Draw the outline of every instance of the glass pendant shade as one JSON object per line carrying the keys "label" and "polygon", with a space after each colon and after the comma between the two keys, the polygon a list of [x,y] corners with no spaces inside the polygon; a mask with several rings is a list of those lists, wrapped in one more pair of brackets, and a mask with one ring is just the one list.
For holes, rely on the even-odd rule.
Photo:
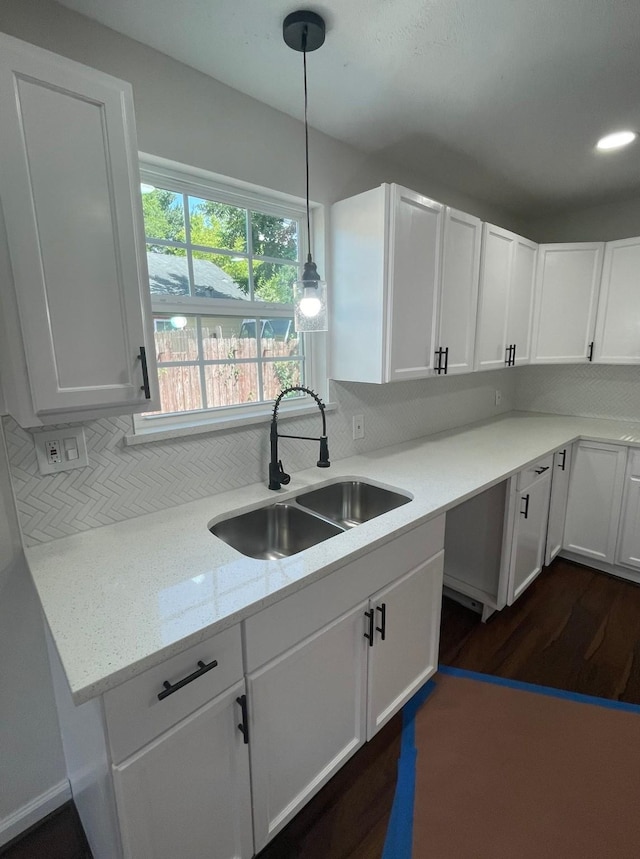
{"label": "glass pendant shade", "polygon": [[324,331],[328,330],[327,317],[326,282],[321,280],[314,262],[310,258],[305,264],[302,279],[294,283],[294,306],[295,328],[297,332],[305,332]]}

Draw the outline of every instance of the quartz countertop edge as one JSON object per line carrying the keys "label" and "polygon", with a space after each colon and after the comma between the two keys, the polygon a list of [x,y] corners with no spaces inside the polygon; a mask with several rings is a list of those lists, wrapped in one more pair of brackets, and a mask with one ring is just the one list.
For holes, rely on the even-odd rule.
{"label": "quartz countertop edge", "polygon": [[[75,703],[79,705],[244,619],[507,478],[541,457],[579,439],[640,446],[640,423],[513,412],[500,417],[333,462],[330,472],[313,467],[294,474],[286,491],[270,492],[263,482],[24,549],[28,564]],[[364,479],[411,495],[413,501],[286,559],[260,560],[245,557],[208,532],[212,521],[274,502],[287,500],[310,488],[344,479]]]}

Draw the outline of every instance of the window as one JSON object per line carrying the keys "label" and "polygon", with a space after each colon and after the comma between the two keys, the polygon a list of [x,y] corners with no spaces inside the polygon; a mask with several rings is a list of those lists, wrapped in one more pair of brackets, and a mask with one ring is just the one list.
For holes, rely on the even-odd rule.
{"label": "window", "polygon": [[293,283],[301,277],[301,239],[304,210],[178,172],[142,165],[142,198],[161,403],[160,410],[137,418],[136,429],[151,430],[168,423],[241,416],[262,403],[265,412],[284,386],[312,384],[306,338],[294,329]]}

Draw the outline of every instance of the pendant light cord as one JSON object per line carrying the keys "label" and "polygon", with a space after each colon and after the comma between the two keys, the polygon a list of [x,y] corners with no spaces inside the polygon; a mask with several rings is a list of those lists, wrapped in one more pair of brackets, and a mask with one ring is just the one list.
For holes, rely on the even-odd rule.
{"label": "pendant light cord", "polygon": [[309,166],[308,103],[307,76],[306,50],[307,40],[307,26],[305,25],[302,36],[303,60],[304,84],[304,112],[305,134],[305,160],[306,182],[306,217],[307,221],[308,253],[307,258],[310,263],[312,260],[310,230],[309,184]]}

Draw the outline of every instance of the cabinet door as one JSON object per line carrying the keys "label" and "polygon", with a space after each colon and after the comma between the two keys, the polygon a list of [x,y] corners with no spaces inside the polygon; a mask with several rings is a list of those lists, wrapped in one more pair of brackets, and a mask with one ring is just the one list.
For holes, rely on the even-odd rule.
{"label": "cabinet door", "polygon": [[593,340],[604,247],[602,243],[543,245],[539,247],[538,255],[532,363],[582,363],[588,360],[590,344]]}
{"label": "cabinet door", "polygon": [[329,779],[365,741],[366,642],[364,638],[367,603],[361,604],[318,632],[247,677],[251,741],[250,745],[254,814],[255,847],[258,852]]}
{"label": "cabinet door", "polygon": [[447,349],[446,374],[471,372],[473,368],[478,292],[482,221],[472,216],[447,207],[445,214],[442,269],[438,306],[438,334],[435,348]]}
{"label": "cabinet door", "polygon": [[500,368],[505,366],[507,312],[509,289],[514,251],[514,234],[500,228],[484,223],[483,228],[475,357],[475,370]]}
{"label": "cabinet door", "polygon": [[220,859],[242,859],[253,855],[251,831],[251,804],[247,745],[237,727],[242,714],[236,700],[244,691],[244,682],[236,685],[120,765],[114,767],[114,780],[125,858],[132,859],[201,859],[205,856],[214,856]]}
{"label": "cabinet door", "polygon": [[[140,348],[153,344],[150,322],[132,95],[130,86],[111,77],[0,34],[0,145],[4,168],[0,173],[0,189],[34,410],[38,415],[120,405],[130,412],[152,408],[144,390]],[[158,395],[153,345],[148,350],[150,397]]]}
{"label": "cabinet door", "polygon": [[563,543],[565,519],[569,485],[569,480],[571,461],[571,445],[555,453],[553,460],[553,470],[551,478],[551,493],[544,565],[549,565],[560,551]]}
{"label": "cabinet door", "polygon": [[640,363],[640,256],[640,237],[606,243],[601,289],[596,327],[593,361],[612,364],[621,363]]}
{"label": "cabinet door", "polygon": [[529,364],[531,352],[531,336],[534,288],[537,254],[537,245],[529,240],[516,236],[514,240],[513,260],[509,291],[506,345],[512,344],[515,348],[515,365]]}
{"label": "cabinet door", "polygon": [[571,552],[613,564],[619,522],[627,448],[594,442],[581,441],[574,449],[574,460],[572,465],[566,515],[563,548]]}
{"label": "cabinet door", "polygon": [[621,564],[640,570],[640,453],[636,450],[630,450],[628,456],[628,463],[626,472],[621,522],[616,561]]}
{"label": "cabinet door", "polygon": [[437,289],[440,273],[443,208],[441,204],[393,184],[390,202],[389,286],[388,297],[389,341],[387,345],[388,363],[388,381],[424,377],[432,374],[434,363]]}
{"label": "cabinet door", "polygon": [[525,489],[515,493],[514,529],[509,586],[508,604],[511,605],[533,581],[542,570],[544,555],[549,507],[550,487],[550,475],[548,471]]}
{"label": "cabinet door", "polygon": [[374,613],[374,634],[373,645],[369,647],[368,680],[367,740],[371,739],[377,732],[437,670],[444,557],[444,552],[438,554],[371,598],[369,607]]}

